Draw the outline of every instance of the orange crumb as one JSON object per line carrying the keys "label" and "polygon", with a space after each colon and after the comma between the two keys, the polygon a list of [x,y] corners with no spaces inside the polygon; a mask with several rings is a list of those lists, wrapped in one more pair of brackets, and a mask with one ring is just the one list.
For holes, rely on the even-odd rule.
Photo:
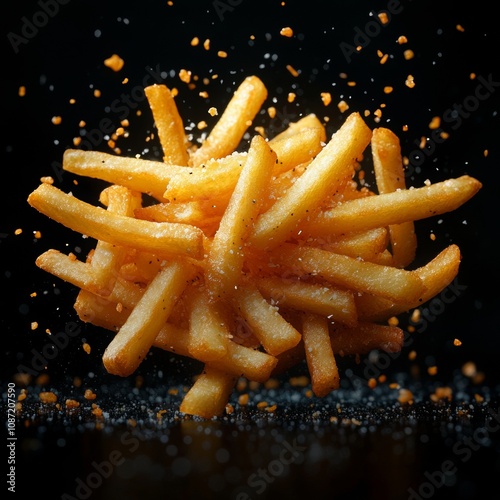
{"label": "orange crumb", "polygon": [[191,43],[190,41],[191,46],[198,46],[200,41],[198,37],[194,37],[193,39],[192,37]]}
{"label": "orange crumb", "polygon": [[209,50],[210,48],[210,40],[208,39],[206,39],[203,44],[205,50]]}
{"label": "orange crumb", "polygon": [[483,156],[486,157],[488,156],[489,152],[487,149],[483,151]]}
{"label": "orange crumb", "polygon": [[293,36],[293,32],[292,28],[288,27],[285,27],[280,30],[280,35],[287,37],[291,37]]}
{"label": "orange crumb", "polygon": [[22,234],[22,230],[23,229],[19,228],[15,230],[14,233],[15,235],[19,235]]}
{"label": "orange crumb", "polygon": [[168,410],[162,409],[158,411],[156,415],[158,420],[161,420],[163,416],[167,411]]}
{"label": "orange crumb", "polygon": [[178,395],[179,391],[177,388],[169,388],[168,393],[170,395]]}
{"label": "orange crumb", "polygon": [[405,85],[409,88],[413,88],[415,87],[415,83],[414,78],[412,75],[408,75],[406,81],[405,80]]}
{"label": "orange crumb", "polygon": [[276,108],[272,106],[268,108],[267,111],[270,118],[274,118],[276,115]]}
{"label": "orange crumb", "polygon": [[267,407],[268,405],[269,404],[265,401],[262,401],[258,402],[256,406],[258,407],[256,408],[262,409]]}
{"label": "orange crumb", "polygon": [[53,116],[51,120],[54,125],[58,125],[61,124],[62,120],[62,117],[60,116]]}
{"label": "orange crumb", "polygon": [[287,97],[287,101],[290,103],[294,102],[296,97],[296,94],[292,92],[289,92]]}
{"label": "orange crumb", "polygon": [[308,398],[312,398],[313,396],[313,391],[311,389],[307,389],[305,392],[305,396]]}
{"label": "orange crumb", "polygon": [[54,393],[50,391],[44,391],[39,393],[39,398],[43,403],[55,403],[57,400],[57,395]]}
{"label": "orange crumb", "polygon": [[463,25],[457,24],[456,27],[457,30],[461,32],[464,32],[465,31],[463,27],[461,26]]}
{"label": "orange crumb", "polygon": [[327,106],[331,103],[332,99],[332,97],[330,93],[328,92],[323,92],[319,95],[321,95],[321,99],[324,105]]}
{"label": "orange crumb", "polygon": [[385,383],[387,379],[387,376],[385,374],[381,374],[378,378],[378,382],[381,383]]}
{"label": "orange crumb", "polygon": [[34,231],[33,230],[33,234],[36,239],[40,239],[42,236],[41,232],[38,230]]}
{"label": "orange crumb", "polygon": [[341,100],[337,105],[340,112],[343,113],[349,109],[349,105],[343,100]]}
{"label": "orange crumb", "polygon": [[225,410],[227,414],[232,414],[234,411],[234,407],[231,405],[233,404],[227,403],[225,407]]}
{"label": "orange crumb", "polygon": [[307,376],[303,375],[301,376],[291,377],[289,380],[290,385],[294,387],[303,387],[307,386],[310,382],[310,380]]}
{"label": "orange crumb", "polygon": [[429,236],[429,238],[433,241],[435,241],[437,238],[436,234],[432,232],[431,232]]}
{"label": "orange crumb", "polygon": [[393,87],[391,86],[385,86],[384,89],[383,88],[385,94],[389,94],[393,92]]}
{"label": "orange crumb", "polygon": [[414,398],[413,394],[409,389],[401,388],[400,387],[398,396],[398,400],[400,404],[412,404],[414,400]]}
{"label": "orange crumb", "polygon": [[349,87],[353,87],[356,86],[356,82],[354,81],[351,81],[347,82],[347,84]]}
{"label": "orange crumb", "polygon": [[206,121],[203,120],[199,122],[198,121],[197,128],[200,130],[205,129],[208,125]]}
{"label": "orange crumb", "polygon": [[403,132],[407,132],[409,129],[408,125],[403,125],[402,130]]}
{"label": "orange crumb", "polygon": [[37,329],[39,325],[38,326],[38,322],[34,321],[35,322],[31,322],[31,329],[32,331]]}
{"label": "orange crumb", "polygon": [[400,387],[399,384],[398,384],[394,382],[390,384],[389,383],[389,388],[392,389],[398,389]]}
{"label": "orange crumb", "polygon": [[441,400],[446,400],[444,399],[451,401],[452,397],[452,389],[449,387],[438,387],[433,394],[430,395],[430,399],[434,402],[437,402]]}
{"label": "orange crumb", "polygon": [[414,309],[412,312],[410,320],[415,323],[419,322],[421,317],[421,310],[419,309]]}
{"label": "orange crumb", "polygon": [[462,344],[462,342],[457,338],[455,338],[453,342],[454,346],[461,346]]}
{"label": "orange crumb", "polygon": [[192,75],[191,71],[185,69],[181,69],[179,72],[179,78],[185,83],[190,83],[191,79],[191,75]]}
{"label": "orange crumb", "polygon": [[434,116],[429,124],[429,128],[431,129],[435,129],[439,128],[440,124],[441,124],[441,120],[439,116]]}
{"label": "orange crumb", "polygon": [[102,417],[103,413],[101,408],[99,408],[96,404],[92,404],[92,414],[97,417]]}
{"label": "orange crumb", "polygon": [[430,366],[432,367],[428,367],[427,371],[429,375],[436,375],[438,370],[437,371],[437,366]]}
{"label": "orange crumb", "polygon": [[368,381],[368,386],[372,389],[373,389],[377,386],[377,382],[375,378],[370,378]]}
{"label": "orange crumb", "polygon": [[386,54],[380,59],[380,64],[385,64],[387,61],[389,56],[390,55]]}
{"label": "orange crumb", "polygon": [[387,24],[389,21],[389,19],[386,12],[380,12],[378,15],[379,18],[381,23],[383,24]]}
{"label": "orange crumb", "polygon": [[246,392],[245,394],[241,394],[238,399],[238,403],[243,406],[247,405],[249,401],[249,396]]}
{"label": "orange crumb", "polygon": [[274,412],[277,408],[277,405],[275,404],[270,406],[269,406],[265,408],[265,412],[266,411],[270,413]]}
{"label": "orange crumb", "polygon": [[77,401],[73,399],[67,399],[65,402],[65,406],[70,409],[78,408],[80,405],[81,404]]}
{"label": "orange crumb", "polygon": [[402,35],[398,37],[397,42],[399,44],[404,44],[408,42],[408,40],[406,36]]}
{"label": "orange crumb", "polygon": [[279,382],[277,379],[273,378],[269,378],[264,384],[264,387],[269,390],[270,389],[275,389],[279,387]]}
{"label": "orange crumb", "polygon": [[413,50],[409,49],[407,50],[405,50],[403,54],[405,59],[408,60],[410,60],[414,58],[414,54]]}
{"label": "orange crumb", "polygon": [[226,58],[228,54],[227,53],[227,52],[220,50],[219,50],[217,54],[220,58]]}
{"label": "orange crumb", "polygon": [[476,73],[472,72],[469,76],[471,80],[474,80],[476,77],[477,76]]}
{"label": "orange crumb", "polygon": [[109,68],[116,72],[120,71],[123,67],[124,65],[124,61],[121,57],[116,54],[113,54],[108,58],[104,60],[104,65]]}
{"label": "orange crumb", "polygon": [[83,343],[82,346],[84,351],[88,354],[92,353],[91,352],[91,346],[87,343]]}
{"label": "orange crumb", "polygon": [[480,403],[484,401],[484,397],[476,393],[475,392],[474,397],[475,401],[479,403]]}
{"label": "orange crumb", "polygon": [[20,86],[18,90],[18,96],[23,97],[26,95],[26,87],[24,86]]}
{"label": "orange crumb", "polygon": [[85,399],[89,400],[93,400],[96,399],[96,394],[90,389],[86,389],[84,395]]}
{"label": "orange crumb", "polygon": [[286,68],[290,73],[291,75],[295,77],[299,76],[299,72],[294,68],[290,65],[287,65]]}

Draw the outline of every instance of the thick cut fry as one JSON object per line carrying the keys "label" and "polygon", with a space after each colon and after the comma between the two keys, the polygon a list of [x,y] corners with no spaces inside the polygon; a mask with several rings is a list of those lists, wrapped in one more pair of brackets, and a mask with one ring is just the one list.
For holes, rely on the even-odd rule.
{"label": "thick cut fry", "polygon": [[237,377],[209,366],[205,365],[204,371],[196,380],[184,397],[180,406],[180,412],[197,416],[208,419],[222,415],[237,381]]}
{"label": "thick cut fry", "polygon": [[188,225],[172,223],[157,223],[111,213],[103,208],[91,205],[51,185],[43,183],[28,196],[28,203],[43,214],[73,230],[94,238],[114,244],[138,249],[165,256],[180,255],[188,256],[196,259],[203,257],[203,232],[198,228]]}
{"label": "thick cut fry", "polygon": [[276,355],[293,347],[301,340],[301,334],[279,314],[277,308],[268,303],[261,294],[256,286],[252,284],[248,284],[244,286],[239,285],[233,296],[236,310],[245,320],[251,328],[254,334],[259,340],[266,351],[272,355]]}
{"label": "thick cut fry", "polygon": [[187,165],[189,160],[188,150],[189,144],[185,132],[182,118],[179,113],[172,93],[166,85],[155,84],[145,87],[144,91],[153,115],[163,153],[163,161],[168,164],[179,165]]}
{"label": "thick cut fry", "polygon": [[345,255],[340,255],[329,251],[311,247],[286,243],[268,254],[269,260],[267,271],[274,274],[278,273],[299,276],[314,276],[356,292],[364,292],[395,300],[418,300],[426,290],[419,276],[410,271],[359,260]]}
{"label": "thick cut fry", "polygon": [[320,237],[325,238],[344,235],[353,232],[360,232],[379,227],[385,227],[390,225],[419,220],[452,211],[460,207],[478,192],[482,185],[476,178],[465,175],[454,179],[450,179],[427,186],[360,198],[348,201],[329,210],[321,212],[300,226],[299,231],[302,237]]}
{"label": "thick cut fry", "polygon": [[328,321],[322,316],[311,314],[304,315],[302,334],[306,361],[311,378],[312,389],[314,394],[319,397],[324,397],[334,390],[338,389],[340,381],[338,369],[330,339]]}
{"label": "thick cut fry", "polygon": [[189,308],[189,335],[191,338],[189,349],[190,354],[195,358],[206,362],[213,361],[221,358],[226,354],[227,350],[228,341],[230,334],[229,330],[223,319],[217,310],[218,306],[209,300],[207,291],[198,287],[191,287],[187,292],[186,300]]}
{"label": "thick cut fry", "polygon": [[322,143],[326,142],[326,130],[322,122],[318,119],[316,114],[311,113],[295,121],[290,122],[287,128],[273,137],[270,141],[273,143],[286,139],[296,138],[302,131],[314,129],[320,132],[320,139]]}
{"label": "thick cut fry", "polygon": [[361,294],[355,298],[358,309],[359,317],[366,321],[384,321],[391,317],[421,306],[440,293],[455,279],[458,274],[461,258],[460,248],[457,245],[453,244],[447,247],[442,251],[428,263],[412,272],[419,276],[425,287],[424,293],[417,300],[395,302],[379,297],[375,297],[368,294]]}
{"label": "thick cut fry", "polygon": [[221,116],[207,137],[198,149],[192,152],[190,158],[190,164],[193,166],[198,166],[213,158],[222,158],[234,152],[242,139],[244,134],[259,111],[263,103],[267,97],[267,90],[263,82],[257,76],[251,76],[244,79],[235,92]]}
{"label": "thick cut fry", "polygon": [[[379,194],[389,193],[406,188],[404,171],[399,139],[392,131],[386,128],[381,127],[373,130],[371,143],[373,162],[376,181]],[[415,259],[417,243],[414,224],[411,220],[403,223],[389,226],[389,234],[394,265],[401,268],[407,267]]]}
{"label": "thick cut fry", "polygon": [[133,373],[148,353],[159,331],[168,318],[178,298],[195,274],[195,268],[189,264],[175,261],[165,265],[149,285],[125,322],[106,349],[103,355],[103,363],[108,372],[115,375],[127,376]]}
{"label": "thick cut fry", "polygon": [[263,138],[258,135],[252,139],[247,158],[237,183],[213,240],[208,257],[208,264],[206,273],[208,290],[213,298],[219,298],[231,294],[240,279],[244,258],[244,251],[245,239],[253,227],[253,223],[259,212],[261,201],[268,187],[273,166],[276,161],[276,155]]}
{"label": "thick cut fry", "polygon": [[353,293],[350,291],[323,285],[301,281],[294,279],[286,279],[277,277],[257,278],[257,287],[266,299],[280,307],[291,308],[295,310],[318,314],[351,326],[357,324],[357,313]]}
{"label": "thick cut fry", "polygon": [[361,157],[363,152],[370,140],[371,131],[358,113],[352,113],[341,127],[331,138],[327,144],[311,163],[303,175],[299,177],[292,187],[266,212],[259,216],[249,239],[252,245],[259,249],[274,248],[291,236],[292,232],[302,220],[319,208],[323,199],[331,192],[344,187],[347,181],[352,178],[354,171],[354,162]]}
{"label": "thick cut fry", "polygon": [[132,190],[148,194],[160,201],[164,201],[163,194],[171,177],[187,167],[165,164],[157,161],[117,156],[103,152],[68,149],[63,154],[63,169],[69,172],[83,176],[99,179],[127,187]]}

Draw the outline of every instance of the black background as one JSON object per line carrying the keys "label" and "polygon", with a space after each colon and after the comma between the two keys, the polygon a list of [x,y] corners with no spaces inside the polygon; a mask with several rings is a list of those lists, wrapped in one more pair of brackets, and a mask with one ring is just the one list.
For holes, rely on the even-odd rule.
{"label": "black background", "polygon": [[[59,3],[54,1],[13,2],[2,17],[2,175],[0,243],[2,301],[0,318],[6,354],[2,366],[2,387],[9,383],[21,364],[30,365],[34,352],[41,352],[48,341],[44,330],[62,331],[73,321],[83,332],[47,364],[51,390],[65,392],[69,377],[78,376],[95,389],[116,381],[106,375],[99,360],[110,335],[80,322],[71,307],[78,291],[35,267],[34,258],[50,247],[84,256],[94,244],[39,214],[26,203],[27,196],[38,185],[42,176],[53,175],[57,186],[95,204],[102,184],[91,179],[77,179],[59,169],[63,152],[80,133],[79,121],[84,119],[93,149],[110,152],[103,135],[104,119],[109,119],[116,128],[124,117],[130,121],[129,136],[118,140],[123,155],[160,159],[159,142],[145,140],[154,128],[142,87],[160,72],[163,84],[180,89],[177,104],[186,125],[204,119],[210,126],[216,121],[206,112],[211,105],[222,109],[240,82],[251,73],[259,76],[270,91],[264,108],[273,103],[279,113],[273,121],[263,112],[254,122],[276,132],[301,114],[314,112],[321,118],[328,116],[327,130],[331,135],[346,117],[335,106],[343,98],[353,111],[372,111],[366,119],[369,126],[387,126],[399,135],[404,156],[414,153],[421,137],[431,134],[428,125],[434,116],[445,117],[454,106],[466,107],[461,121],[441,124],[451,137],[436,147],[407,179],[408,185],[421,186],[427,178],[434,182],[468,173],[484,183],[479,194],[455,212],[416,223],[419,239],[417,265],[425,263],[450,243],[458,243],[463,255],[456,299],[445,304],[411,341],[418,354],[419,382],[450,384],[465,361],[473,361],[485,376],[485,389],[496,396],[499,379],[500,332],[498,327],[499,279],[498,236],[500,101],[499,37],[492,8],[482,3],[461,5],[450,1],[352,2],[311,0],[307,2],[251,1],[179,1],[106,2],[73,0]],[[308,471],[315,463],[296,467],[306,492],[312,488],[317,496],[335,499],[335,491],[354,492],[365,498],[408,498],[408,486],[421,484],[425,467],[415,456],[408,456],[420,465],[413,478],[391,489],[363,481],[363,474],[345,477],[339,469],[326,468],[320,474],[337,478],[321,493],[312,486],[319,476]],[[160,369],[168,381],[186,383],[199,367],[155,351],[140,367],[139,373],[153,389]],[[483,475],[478,483],[472,474],[432,493],[474,499],[486,481]],[[94,456],[84,438],[73,438],[74,453],[82,458],[69,473],[68,493],[79,470],[88,471]],[[498,448],[491,444],[477,468],[489,477],[499,470]],[[408,349],[385,370],[390,377],[408,369]],[[177,75],[182,68],[199,77],[195,91],[190,91]],[[363,470],[363,440],[359,437],[347,448]],[[115,52],[126,61],[122,71],[114,73],[103,61]],[[381,27],[369,13],[393,9],[388,25]],[[487,95],[474,99],[481,77],[494,83]],[[325,108],[319,96],[322,91],[332,93],[332,104]],[[389,444],[381,437],[371,452],[382,453]],[[103,436],[96,438],[100,450],[114,448]],[[346,57],[346,47],[362,43],[363,49]],[[293,27],[293,39],[280,36],[281,27]],[[328,434],[318,443],[337,442],[339,433]],[[427,377],[426,367],[438,365],[438,377]],[[236,451],[254,436],[230,442]],[[54,461],[51,478],[57,484],[60,464]],[[18,481],[29,482],[28,474],[18,465]],[[190,491],[196,499],[211,490],[203,487],[193,494],[193,477]],[[373,112],[385,103],[380,123],[375,122]],[[442,463],[447,454],[437,445],[436,463]],[[412,90],[403,84],[410,73],[417,83]],[[406,62],[402,50],[412,48],[416,57]],[[92,346],[91,356],[84,353],[81,344],[86,339]],[[285,69],[288,63],[301,72],[296,78]],[[408,38],[407,46],[395,43],[400,34]],[[287,94],[297,93],[296,103],[287,103]],[[391,55],[383,65],[377,51]],[[27,96],[18,97],[18,88],[24,84]],[[52,116],[62,116],[61,125],[51,123]],[[200,37],[199,47],[189,45],[194,36]],[[386,84],[394,87],[393,94],[383,94]],[[452,346],[454,337],[463,341],[460,348]],[[120,498],[137,498],[133,494],[122,491]],[[44,450],[48,457],[51,449],[40,437]],[[200,45],[207,38],[211,43],[208,51]],[[202,98],[197,92],[206,89],[210,97]],[[93,491],[93,498],[99,498],[104,488]],[[218,57],[217,50],[227,51],[227,58]],[[94,97],[93,88],[101,90],[101,98]],[[152,450],[148,459],[158,465]],[[41,231],[42,239],[34,238],[34,231]],[[260,498],[275,491],[270,486]],[[54,489],[54,498],[60,498],[61,491]],[[351,359],[345,366],[356,370]],[[31,322],[40,324],[33,332]],[[208,86],[200,80],[210,78]]]}

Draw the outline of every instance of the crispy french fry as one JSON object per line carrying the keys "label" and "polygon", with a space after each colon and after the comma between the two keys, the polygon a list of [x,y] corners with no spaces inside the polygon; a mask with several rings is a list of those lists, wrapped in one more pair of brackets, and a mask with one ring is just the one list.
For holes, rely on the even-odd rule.
{"label": "crispy french fry", "polygon": [[257,286],[264,297],[279,307],[283,307],[330,317],[335,320],[353,327],[357,322],[357,312],[354,297],[351,291],[315,283],[311,283],[290,278],[270,277],[257,278]]}
{"label": "crispy french fry", "polygon": [[180,406],[180,411],[184,413],[197,416],[208,419],[222,415],[232,392],[237,381],[237,377],[233,375],[219,370],[205,364],[205,368],[185,395]]}
{"label": "crispy french fry", "polygon": [[206,274],[208,291],[213,298],[220,298],[232,292],[240,279],[243,265],[245,240],[253,225],[253,221],[257,217],[263,196],[268,186],[273,165],[276,161],[276,155],[261,136],[257,135],[252,140],[246,161],[214,238],[209,251]]}
{"label": "crispy french fry", "polygon": [[[393,192],[399,190],[406,189],[406,185],[402,158],[399,139],[392,131],[386,128],[381,127],[373,130],[371,142],[372,153],[374,169],[377,187],[380,194]],[[415,259],[417,243],[414,224],[413,220],[399,224],[389,226],[389,235],[394,265],[401,268],[407,267]]]}
{"label": "crispy french fry", "polygon": [[118,156],[102,152],[71,149],[66,149],[63,155],[63,169],[69,172],[83,176],[99,179],[127,187],[132,190],[151,195],[160,201],[164,201],[163,194],[171,177],[187,167],[166,164],[156,161]]}
{"label": "crispy french fry", "polygon": [[268,303],[261,294],[256,286],[252,284],[238,286],[233,295],[236,310],[248,323],[266,351],[272,355],[276,355],[293,347],[301,340],[301,334],[278,313],[277,308]]}
{"label": "crispy french fry", "polygon": [[179,165],[187,165],[189,160],[188,149],[189,143],[185,133],[183,121],[178,111],[174,97],[170,89],[166,85],[155,84],[145,87],[144,91],[153,115],[163,153],[163,161],[168,164]]}
{"label": "crispy french fry", "polygon": [[331,343],[330,338],[328,321],[325,317],[313,314],[308,314],[304,316],[302,332],[303,341],[306,361],[311,378],[312,389],[314,394],[319,397],[324,397],[334,390],[339,388],[340,381],[338,369]]}
{"label": "crispy french fry", "polygon": [[237,148],[244,134],[259,111],[263,103],[267,97],[267,90],[263,82],[257,76],[251,76],[244,79],[235,92],[221,116],[209,134],[200,147],[192,152],[190,156],[190,164],[194,166],[198,166],[203,164],[210,159],[218,158],[222,158],[233,153]]}
{"label": "crispy french fry", "polygon": [[305,130],[316,130],[320,132],[320,139],[322,143],[326,142],[327,137],[325,128],[323,124],[314,113],[311,113],[295,121],[290,122],[287,128],[273,137],[270,141],[273,144],[285,139],[297,138],[297,134],[299,134]]}
{"label": "crispy french fry", "polygon": [[353,162],[361,156],[371,137],[371,131],[358,113],[352,113],[323,149],[313,160],[303,175],[299,177],[292,187],[266,212],[259,216],[249,239],[250,243],[259,249],[274,248],[291,236],[292,232],[303,219],[320,207],[321,201],[330,191],[343,188],[348,179],[352,178],[354,171]]}
{"label": "crispy french fry", "polygon": [[116,214],[85,202],[51,185],[43,183],[28,196],[28,203],[43,214],[73,230],[97,239],[114,244],[138,249],[165,256],[180,255],[188,256],[196,259],[203,257],[203,232],[198,228],[188,225],[172,223],[156,223]]}
{"label": "crispy french fry", "polygon": [[451,244],[425,265],[411,272],[419,276],[425,287],[425,290],[421,296],[414,300],[392,301],[379,297],[375,297],[368,294],[361,294],[355,298],[358,309],[359,317],[366,321],[384,321],[391,317],[421,306],[440,293],[455,279],[458,273],[461,260],[461,253],[459,248],[456,244]]}
{"label": "crispy french fry", "polygon": [[364,292],[394,300],[416,300],[421,297],[425,290],[425,286],[418,275],[410,271],[359,260],[355,258],[308,246],[287,243],[268,253],[269,263],[266,272],[300,276],[316,276],[333,284],[358,292]]}
{"label": "crispy french fry", "polygon": [[450,179],[430,185],[417,188],[396,191],[375,196],[370,196],[348,201],[331,209],[320,213],[299,227],[299,231],[302,237],[318,237],[325,238],[344,235],[349,233],[366,231],[370,229],[424,219],[452,211],[460,207],[478,192],[483,185],[476,179],[466,174],[455,179]]}
{"label": "crispy french fry", "polygon": [[146,356],[163,324],[167,321],[176,301],[195,274],[195,268],[189,264],[174,261],[165,265],[149,285],[121,328],[107,347],[103,355],[103,363],[108,372],[115,375],[127,376],[133,373]]}

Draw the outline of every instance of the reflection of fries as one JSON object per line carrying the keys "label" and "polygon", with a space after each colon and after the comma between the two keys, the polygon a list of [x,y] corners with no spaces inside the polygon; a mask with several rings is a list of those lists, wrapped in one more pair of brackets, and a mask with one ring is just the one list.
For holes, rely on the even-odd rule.
{"label": "reflection of fries", "polygon": [[[73,306],[81,319],[115,333],[103,355],[104,366],[112,375],[127,376],[134,372],[151,349],[161,349],[202,362],[204,368],[180,403],[181,412],[208,418],[222,414],[239,377],[262,383],[304,360],[311,376],[312,392],[322,398],[339,387],[338,357],[364,355],[375,349],[396,353],[403,348],[403,329],[387,322],[391,317],[421,306],[441,292],[457,276],[462,253],[456,245],[449,245],[423,266],[409,271],[418,248],[414,228],[415,221],[455,210],[480,191],[481,182],[467,175],[412,189],[406,186],[399,142],[390,129],[369,128],[358,113],[352,113],[328,140],[324,126],[314,114],[306,115],[269,140],[257,133],[250,139],[248,151],[236,151],[267,96],[266,87],[256,76],[244,79],[211,132],[199,146],[189,143],[171,91],[160,84],[145,89],[163,152],[163,162],[120,157],[98,152],[66,150],[62,168],[77,174],[109,182],[98,199],[106,208],[91,205],[48,184],[42,184],[28,196],[29,205],[70,229],[95,239],[96,245],[83,261],[52,248],[40,254],[35,265],[81,289]],[[353,179],[368,145],[372,150],[377,192],[360,188]],[[143,206],[143,194],[156,201]]]}

